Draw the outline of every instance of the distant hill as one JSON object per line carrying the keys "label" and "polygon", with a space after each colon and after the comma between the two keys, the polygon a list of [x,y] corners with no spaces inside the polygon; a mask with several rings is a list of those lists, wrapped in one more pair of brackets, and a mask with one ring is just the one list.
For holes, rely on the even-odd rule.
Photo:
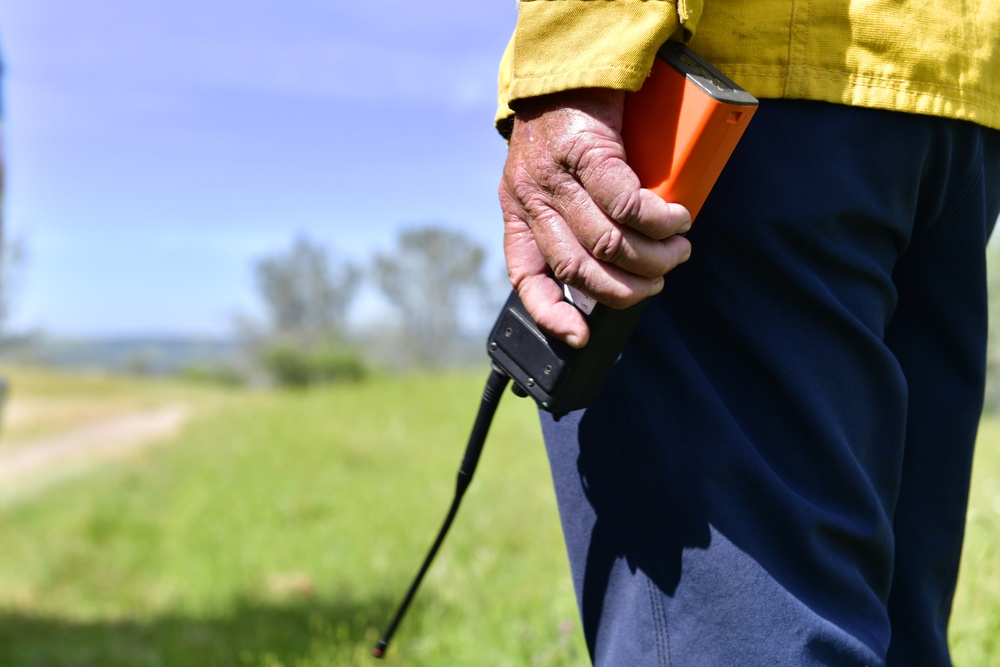
{"label": "distant hill", "polygon": [[33,337],[8,343],[0,353],[0,360],[44,365],[71,370],[98,370],[156,375],[166,375],[194,365],[216,366],[234,362],[238,353],[238,345],[234,340],[165,335],[154,336],[94,338],[65,338]]}

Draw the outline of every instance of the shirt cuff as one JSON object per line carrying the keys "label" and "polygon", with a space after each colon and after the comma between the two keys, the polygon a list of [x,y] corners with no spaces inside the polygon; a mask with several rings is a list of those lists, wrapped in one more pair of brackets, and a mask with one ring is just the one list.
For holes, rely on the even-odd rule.
{"label": "shirt cuff", "polygon": [[511,107],[517,100],[571,89],[600,87],[633,91],[638,90],[649,73],[657,50],[669,38],[690,39],[702,10],[701,0],[521,0],[514,34],[505,52],[498,79],[499,95],[496,119],[498,128],[512,115]]}

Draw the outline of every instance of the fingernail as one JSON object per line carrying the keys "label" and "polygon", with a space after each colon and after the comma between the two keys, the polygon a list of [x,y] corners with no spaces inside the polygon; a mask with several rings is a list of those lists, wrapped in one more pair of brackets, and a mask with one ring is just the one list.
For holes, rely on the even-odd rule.
{"label": "fingernail", "polygon": [[577,335],[573,334],[569,334],[566,338],[566,343],[571,347],[576,348],[580,348],[580,339]]}

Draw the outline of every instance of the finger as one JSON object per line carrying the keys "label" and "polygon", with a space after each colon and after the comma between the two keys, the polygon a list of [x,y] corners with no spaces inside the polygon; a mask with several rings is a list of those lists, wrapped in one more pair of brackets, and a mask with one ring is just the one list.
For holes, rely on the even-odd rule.
{"label": "finger", "polygon": [[[617,308],[627,307],[662,290],[662,276],[687,258],[691,249],[685,238],[676,237],[655,241],[615,224],[600,210],[572,177],[566,176],[558,186],[543,188],[531,182],[522,181],[511,189],[502,185],[500,195],[505,220],[508,224],[506,237],[523,236],[518,242],[527,245],[530,239],[526,235],[530,229],[530,238],[558,281],[581,290],[607,305]],[[531,267],[524,274],[540,272],[540,267]],[[601,247],[610,237],[613,248]],[[612,231],[602,237],[602,229]]]}
{"label": "finger", "polygon": [[[505,211],[504,251],[511,282],[531,316],[542,329],[575,347],[584,346],[589,336],[585,320],[578,310],[563,300],[563,285],[571,285],[612,308],[626,308],[660,292],[663,287],[662,277],[643,278],[630,273],[612,265],[598,261],[585,252],[571,232],[548,234],[554,230],[568,230],[565,224],[560,222],[554,212],[550,212],[553,222],[532,228],[522,219]],[[690,253],[688,241],[681,236],[667,241],[676,246],[677,263],[685,260]]]}
{"label": "finger", "polygon": [[589,331],[585,318],[577,309],[563,300],[562,286],[552,278],[547,262],[538,247],[530,230],[521,220],[508,219],[504,237],[505,257],[512,285],[517,292],[530,316],[543,330],[575,348],[584,346],[589,338]]}
{"label": "finger", "polygon": [[[659,209],[654,211],[660,218],[656,233],[660,236],[652,238],[610,218],[592,198],[590,193],[571,175],[565,174],[559,178],[549,178],[545,185],[531,184],[520,191],[520,197],[524,202],[520,212],[535,231],[546,257],[551,258],[562,251],[579,253],[583,251],[598,261],[608,263],[641,277],[652,278],[663,276],[682,260],[683,244],[667,242],[673,233],[690,228],[690,219],[683,207],[669,207],[654,194],[648,191],[638,191],[659,203]],[[562,258],[567,262],[584,263],[588,261],[581,254]],[[570,234],[580,243],[580,250],[568,242]],[[681,213],[670,218],[675,209]]]}
{"label": "finger", "polygon": [[667,202],[651,191],[640,187],[639,178],[624,160],[624,149],[618,150],[614,147],[608,150],[591,152],[584,155],[577,171],[577,178],[597,205],[615,222],[629,227],[650,238],[659,240],[678,233],[683,233],[690,229],[691,217],[685,206],[672,202]]}
{"label": "finger", "polygon": [[625,215],[620,222],[629,226],[650,238],[661,240],[677,234],[687,233],[692,227],[692,216],[686,207],[679,203],[666,201],[655,193],[643,187],[640,191],[639,211],[634,215]]}
{"label": "finger", "polygon": [[627,308],[662,291],[664,282],[662,276],[644,277],[626,271],[611,264],[599,262],[588,257],[578,265],[557,262],[551,265],[555,279],[564,284],[569,285],[591,296],[601,303],[617,309]]}
{"label": "finger", "polygon": [[529,315],[545,331],[574,348],[582,348],[589,341],[589,328],[583,315],[576,307],[564,300],[561,287],[547,275],[525,276],[516,286],[517,293]]}

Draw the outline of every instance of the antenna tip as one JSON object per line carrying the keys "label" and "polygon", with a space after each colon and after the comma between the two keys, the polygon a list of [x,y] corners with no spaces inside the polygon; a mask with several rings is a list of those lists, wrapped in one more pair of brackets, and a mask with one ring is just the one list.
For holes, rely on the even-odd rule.
{"label": "antenna tip", "polygon": [[380,639],[372,650],[372,655],[379,659],[384,658],[387,646],[387,642],[383,639]]}

